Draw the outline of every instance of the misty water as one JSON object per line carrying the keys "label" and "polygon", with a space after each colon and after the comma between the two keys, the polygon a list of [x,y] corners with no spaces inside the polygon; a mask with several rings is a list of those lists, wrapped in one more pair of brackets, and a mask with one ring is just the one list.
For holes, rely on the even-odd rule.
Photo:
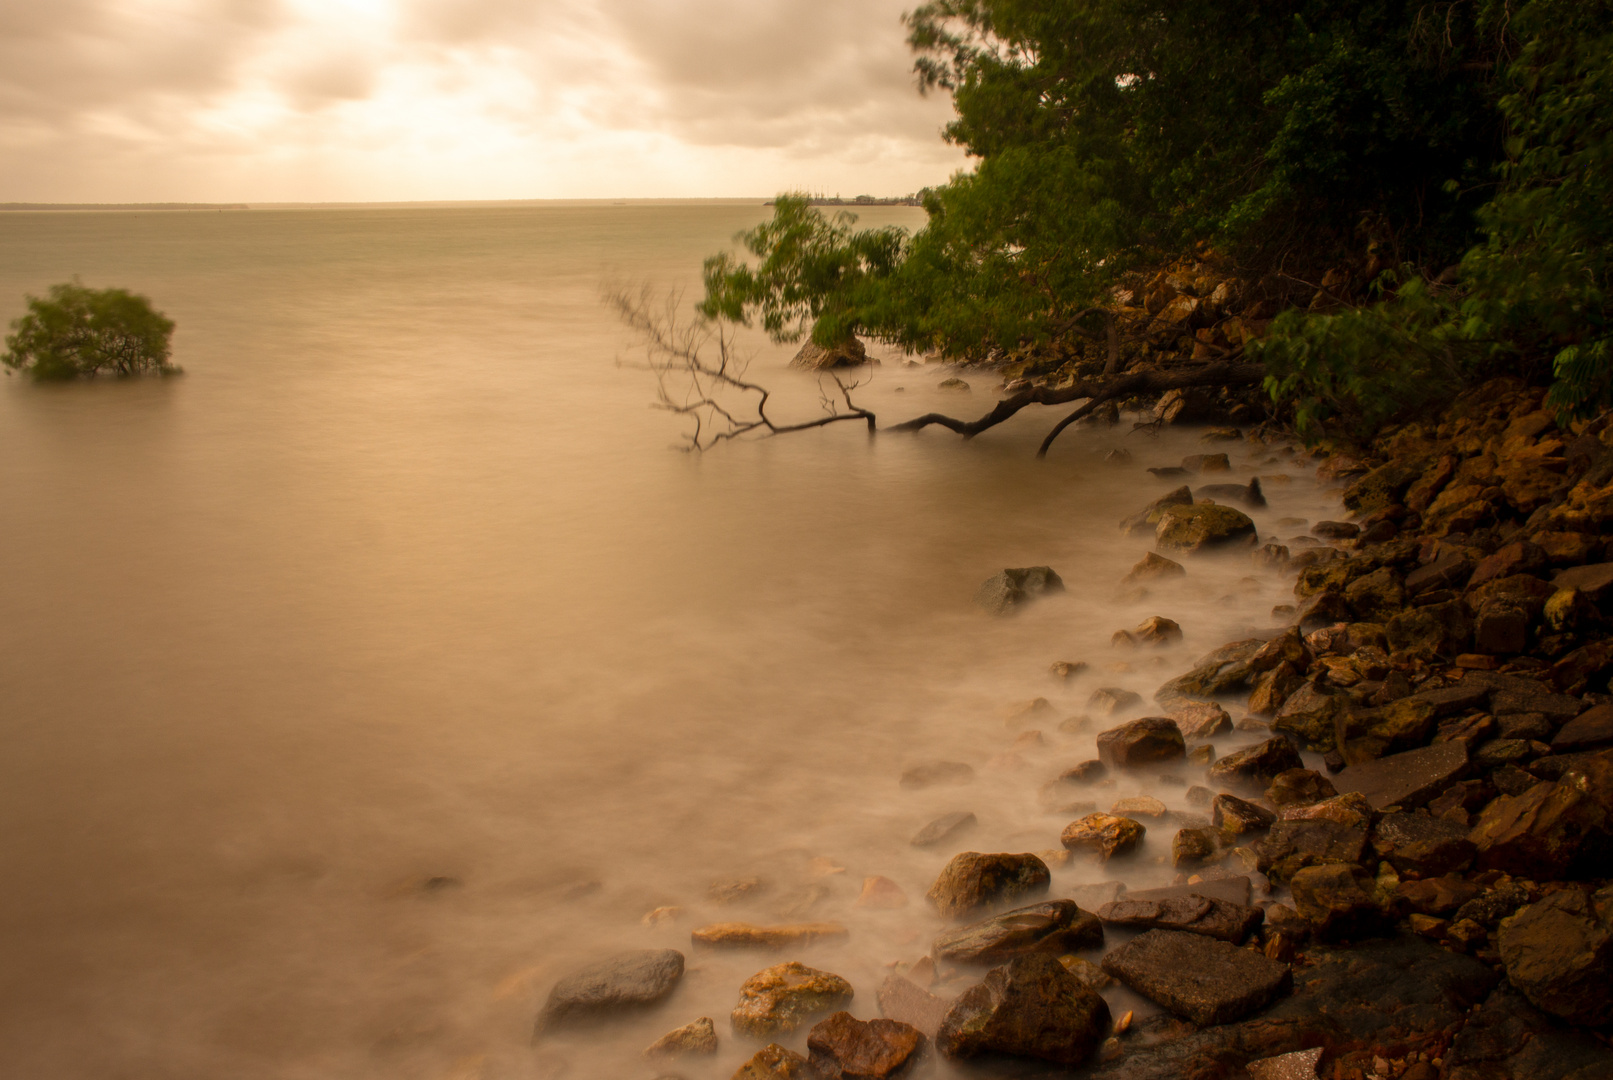
{"label": "misty water", "polygon": [[[1246,550],[1192,560],[1188,577],[1127,597],[1119,580],[1150,545],[1118,535],[1115,522],[1174,485],[1144,471],[1205,450],[1196,432],[1072,427],[1044,463],[1032,454],[1055,415],[1036,409],[968,444],[943,430],[874,438],[852,423],[694,456],[677,452],[678,419],[649,408],[654,387],[599,295],[607,280],[695,288],[701,259],[770,212],[757,202],[0,215],[0,318],[59,280],[135,288],[175,319],[181,378],[55,386],[0,380],[0,890],[0,1059],[14,1078],[494,1078],[658,1076],[638,1053],[661,1032],[705,1014],[718,1020],[721,1054],[671,1069],[691,1079],[727,1077],[758,1045],[727,1030],[740,982],[775,961],[794,958],[849,978],[864,1019],[891,964],[920,957],[941,925],[923,894],[954,852],[1051,850],[1068,819],[1042,811],[1040,785],[1094,752],[1093,734],[1060,731],[1099,685],[1151,692],[1201,653],[1270,623],[1290,583],[1254,572]],[[556,977],[577,965],[637,946],[682,948],[690,970],[664,1007],[591,1033],[531,1041],[533,1017]],[[970,417],[990,408],[998,378],[968,371],[969,394],[937,390],[948,370],[886,358],[858,397],[888,423],[935,407]],[[1263,537],[1304,531],[1278,520],[1331,516],[1333,501],[1295,460],[1240,442],[1230,479],[1285,474],[1255,517]],[[690,930],[724,919],[841,921],[847,940],[775,954],[693,950]],[[991,620],[971,604],[976,587],[999,568],[1050,563],[1070,589],[1010,619]],[[1137,885],[1166,883],[1171,827],[1160,824],[1126,867],[1056,866],[1052,896],[1113,873]],[[817,380],[785,366],[793,350],[750,335],[754,376],[779,390],[782,414],[814,415]],[[1112,649],[1109,635],[1156,613],[1181,622],[1185,641],[1154,653]],[[1039,695],[1053,703],[1041,746],[1017,744],[999,709]],[[950,847],[920,850],[908,839],[933,816],[973,810],[981,824]],[[974,765],[972,785],[903,790],[902,770],[941,758]],[[894,878],[911,903],[893,911],[853,906],[866,876]],[[1148,792],[1185,811],[1184,787],[1124,778],[1097,800]],[[729,907],[707,899],[713,882],[756,877],[764,887]],[[1056,659],[1089,661],[1091,673],[1061,685],[1047,671]],[[862,222],[918,225],[919,210],[869,210]],[[1115,445],[1132,450],[1130,466],[1100,461]],[[644,917],[659,906],[683,911],[653,926]]]}

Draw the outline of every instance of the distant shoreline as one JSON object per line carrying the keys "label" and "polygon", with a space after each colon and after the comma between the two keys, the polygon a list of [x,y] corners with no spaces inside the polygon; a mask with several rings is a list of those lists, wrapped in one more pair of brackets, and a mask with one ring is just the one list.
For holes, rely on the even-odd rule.
{"label": "distant shoreline", "polygon": [[0,212],[81,211],[105,212],[114,211],[243,211],[250,209],[247,204],[167,203],[14,203],[0,203]]}

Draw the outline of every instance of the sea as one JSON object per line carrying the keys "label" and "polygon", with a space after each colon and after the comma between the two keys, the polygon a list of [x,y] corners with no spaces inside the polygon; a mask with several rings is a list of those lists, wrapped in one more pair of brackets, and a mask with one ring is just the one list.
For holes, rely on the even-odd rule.
{"label": "sea", "polygon": [[[1042,462],[1034,448],[1060,413],[1036,407],[970,441],[943,429],[872,435],[858,422],[687,452],[687,420],[661,409],[642,346],[603,301],[610,289],[644,290],[686,319],[700,295],[700,262],[771,213],[756,201],[387,205],[0,214],[0,323],[59,281],[136,290],[175,321],[176,377],[42,385],[16,374],[0,382],[0,1069],[18,1080],[346,1080],[727,1077],[760,1046],[727,1026],[743,979],[788,959],[848,978],[859,1018],[876,1017],[879,982],[923,956],[943,925],[924,893],[957,851],[1055,851],[1068,817],[1046,811],[1042,785],[1093,753],[1098,730],[1149,710],[1156,686],[1220,644],[1272,626],[1290,582],[1255,569],[1247,550],[1190,559],[1186,577],[1132,588],[1121,580],[1152,544],[1117,532],[1116,521],[1184,481],[1146,472],[1208,450],[1230,452],[1229,481],[1267,476],[1260,537],[1280,539],[1336,511],[1300,451],[1243,442],[1206,447],[1199,431],[1122,424],[1071,427]],[[576,968],[634,948],[679,948],[688,971],[664,1005],[587,1031],[534,1035],[534,1018],[556,980]],[[875,343],[854,395],[884,426],[930,410],[974,418],[1001,396],[996,372],[950,369]],[[781,421],[822,415],[822,378],[788,366],[795,349],[739,327],[734,346]],[[719,921],[840,923],[846,936],[778,953],[696,948],[691,931]],[[1160,823],[1126,863],[1054,862],[1052,896],[1114,877],[1136,885],[1168,883],[1171,828]],[[1006,567],[1052,566],[1067,589],[1001,619],[974,605],[980,583]],[[663,1067],[640,1056],[658,1035],[703,1015],[717,1021],[718,1054]],[[1170,779],[1122,777],[1094,799],[1150,794],[1186,814],[1187,767]],[[1111,635],[1156,614],[1181,623],[1183,640],[1160,648],[1116,648]],[[909,843],[927,821],[954,810],[975,813],[975,829],[936,849]],[[903,772],[935,760],[967,763],[974,779],[958,786],[903,787]],[[1101,687],[1135,690],[1145,703],[1115,717],[1092,714],[1088,699]],[[921,227],[921,209],[867,207],[859,224]],[[858,906],[872,877],[894,881],[903,906]],[[957,993],[980,973],[943,971],[936,993]],[[1090,665],[1069,681],[1048,672],[1061,659]],[[931,1076],[977,1075],[932,1058]],[[1147,1005],[1111,988],[1116,1010]],[[1256,738],[1234,731],[1217,753]],[[804,1053],[805,1029],[780,1041]]]}

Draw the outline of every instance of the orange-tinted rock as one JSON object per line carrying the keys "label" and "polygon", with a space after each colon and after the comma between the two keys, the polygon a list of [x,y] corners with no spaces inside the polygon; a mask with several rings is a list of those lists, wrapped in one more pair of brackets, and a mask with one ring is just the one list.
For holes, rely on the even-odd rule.
{"label": "orange-tinted rock", "polygon": [[965,852],[954,857],[942,871],[927,895],[938,911],[947,916],[968,916],[994,904],[1009,903],[1047,891],[1050,881],[1050,871],[1041,859],[1030,853],[1013,854]]}
{"label": "orange-tinted rock", "polygon": [[912,1025],[894,1019],[857,1020],[849,1012],[839,1011],[813,1026],[807,1041],[811,1064],[825,1080],[884,1080],[902,1070],[918,1053],[924,1041],[922,1033]]}

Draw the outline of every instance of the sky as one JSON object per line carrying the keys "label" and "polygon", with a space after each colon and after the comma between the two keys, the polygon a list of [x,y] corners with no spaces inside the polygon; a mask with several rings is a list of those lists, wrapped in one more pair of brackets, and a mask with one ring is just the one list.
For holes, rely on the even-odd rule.
{"label": "sky", "polygon": [[967,161],[938,134],[952,114],[947,96],[918,94],[900,16],[915,0],[0,0],[0,202],[237,202],[757,196],[795,189],[845,195],[899,195],[943,181]]}

